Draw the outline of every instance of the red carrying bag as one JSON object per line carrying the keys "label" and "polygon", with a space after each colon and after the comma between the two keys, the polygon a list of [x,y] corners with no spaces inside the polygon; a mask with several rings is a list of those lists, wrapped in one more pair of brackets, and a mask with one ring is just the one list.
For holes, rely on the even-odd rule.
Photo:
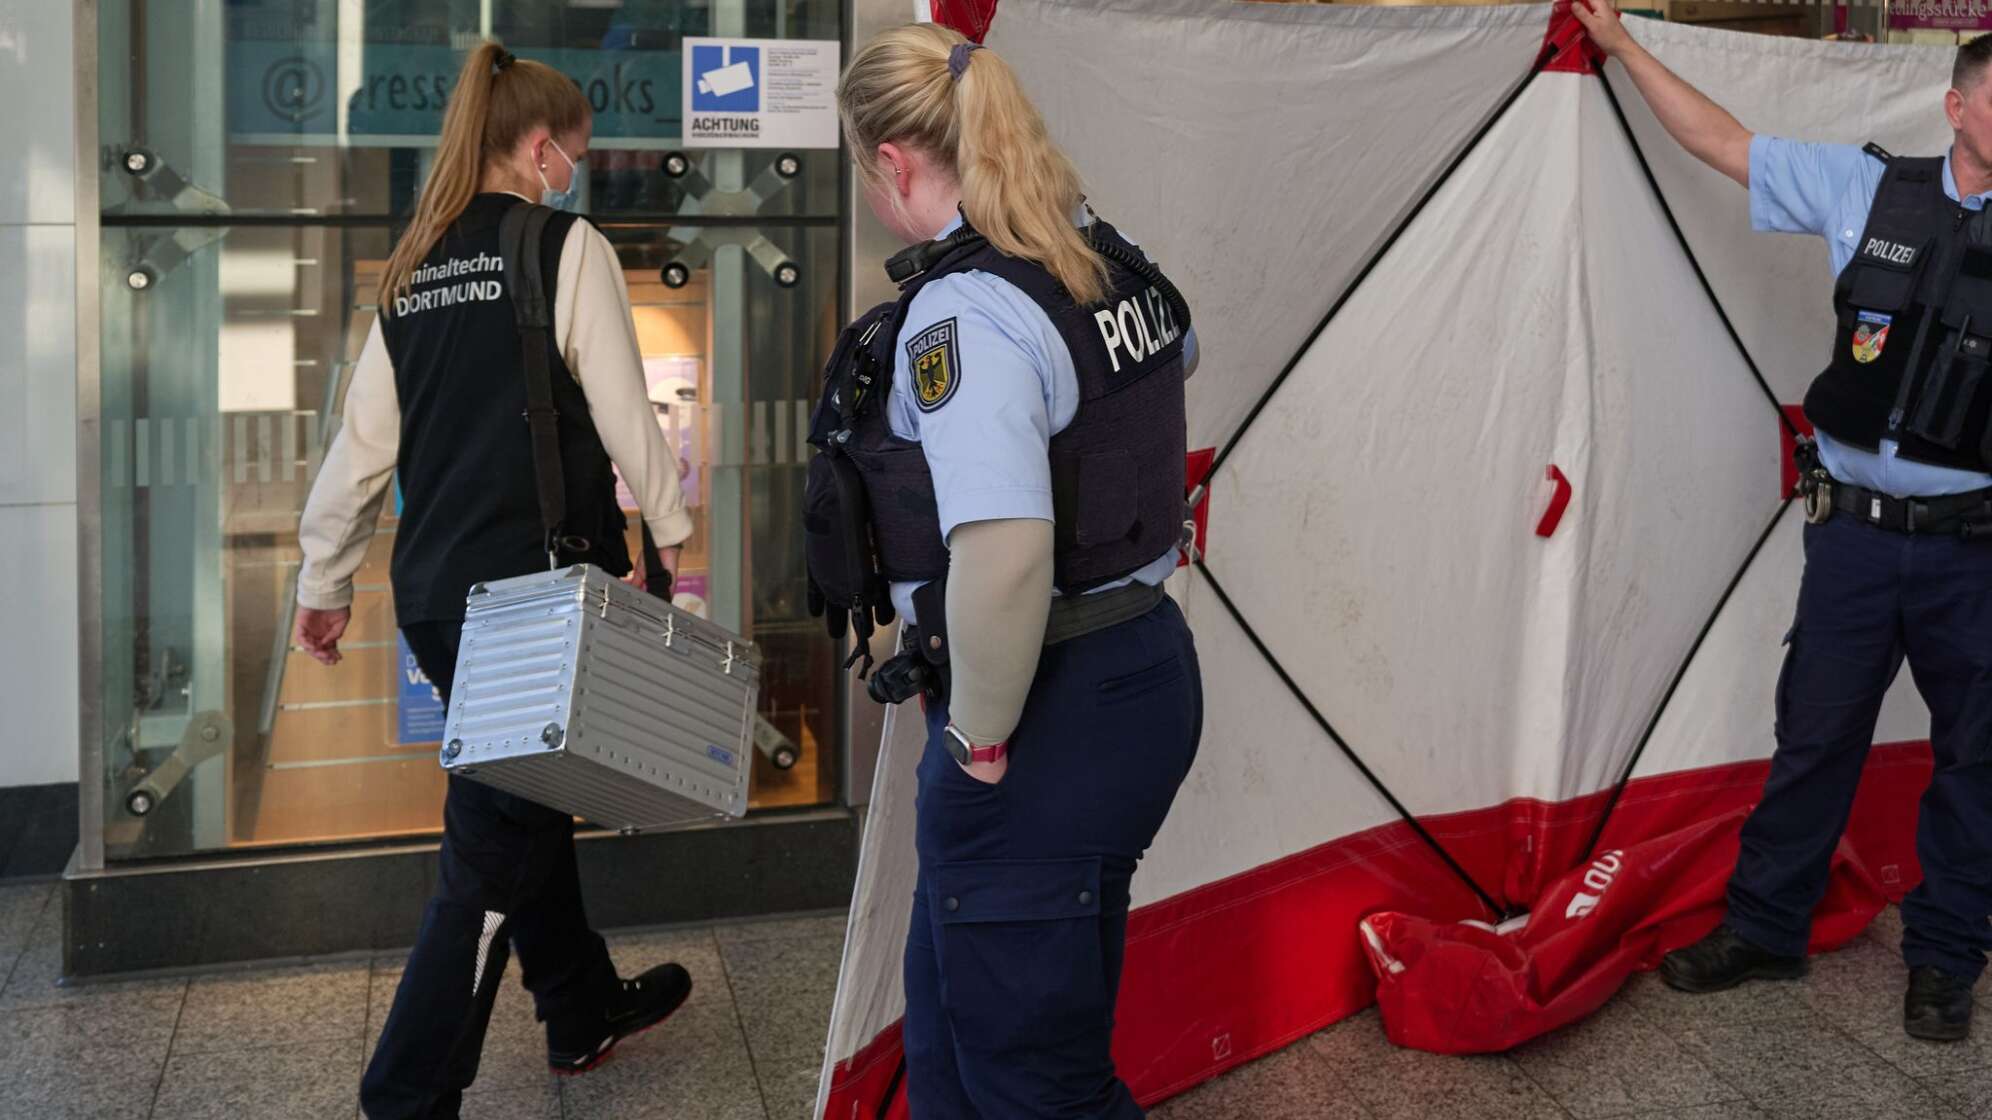
{"label": "red carrying bag", "polygon": [[[1604,1004],[1633,972],[1656,968],[1664,954],[1698,939],[1717,925],[1724,912],[1724,891],[1736,861],[1745,810],[1738,810],[1682,830],[1606,853],[1549,885],[1528,916],[1496,927],[1480,922],[1439,922],[1395,912],[1376,913],[1359,923],[1360,939],[1378,979],[1378,1003],[1388,1037],[1396,1045],[1445,1054],[1498,1053],[1580,1019]],[[1834,856],[1827,893],[1815,915],[1810,951],[1834,949],[1861,933],[1885,904],[1883,892],[1842,841]]]}

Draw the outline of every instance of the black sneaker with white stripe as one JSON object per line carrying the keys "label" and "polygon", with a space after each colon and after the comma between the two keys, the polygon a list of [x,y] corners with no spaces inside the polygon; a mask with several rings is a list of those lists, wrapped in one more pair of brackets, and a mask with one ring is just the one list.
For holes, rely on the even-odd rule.
{"label": "black sneaker with white stripe", "polygon": [[588,1073],[602,1064],[622,1040],[646,1031],[665,1020],[685,1002],[691,990],[691,978],[685,969],[673,962],[650,969],[634,979],[622,980],[600,1021],[560,1026],[549,1025],[549,1064],[554,1074],[571,1076]]}

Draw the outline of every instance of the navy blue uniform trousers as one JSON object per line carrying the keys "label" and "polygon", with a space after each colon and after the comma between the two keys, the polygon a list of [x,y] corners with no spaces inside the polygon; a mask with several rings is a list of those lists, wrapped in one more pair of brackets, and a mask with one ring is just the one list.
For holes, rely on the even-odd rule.
{"label": "navy blue uniform trousers", "polygon": [[1805,571],[1776,694],[1777,745],[1763,797],[1744,827],[1739,861],[1728,890],[1728,921],[1743,938],[1775,952],[1796,955],[1805,952],[1813,911],[1824,894],[1833,850],[1848,820],[1884,696],[1906,656],[1915,683],[1929,709],[1936,768],[1917,821],[1917,845],[1924,881],[1903,901],[1905,961],[1975,980],[1992,945],[1992,853],[1992,541],[1891,533],[1838,513],[1824,524],[1805,526]]}
{"label": "navy blue uniform trousers", "polygon": [[928,706],[928,741],[918,768],[917,833],[919,875],[905,957],[907,1090],[913,1120],[1026,1120],[1030,1118],[1137,1118],[1144,1115],[1114,1071],[1110,1046],[1126,931],[1130,884],[1138,860],[1153,839],[1194,759],[1202,726],[1201,678],[1191,634],[1176,604],[1166,600],[1141,618],[1046,648],[1012,742],[1005,780],[987,785],[958,768],[941,742],[948,715],[941,705]]}
{"label": "navy blue uniform trousers", "polygon": [[[533,994],[541,1021],[598,1017],[617,977],[604,943],[586,921],[576,866],[572,816],[454,775],[449,779],[437,891],[427,907],[374,1056],[363,1077],[361,1103],[369,1120],[457,1118],[463,1091],[473,1083],[493,1003],[513,945],[519,952],[524,986]],[[413,623],[402,630],[416,661],[449,702],[457,656],[461,623]]]}

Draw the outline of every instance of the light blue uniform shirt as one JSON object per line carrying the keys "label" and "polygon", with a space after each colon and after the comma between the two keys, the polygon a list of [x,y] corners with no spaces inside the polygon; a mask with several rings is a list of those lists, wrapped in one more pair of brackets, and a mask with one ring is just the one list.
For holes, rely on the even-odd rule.
{"label": "light blue uniform shirt", "polygon": [[[1825,238],[1836,277],[1856,253],[1885,165],[1854,145],[1806,143],[1759,135],[1751,143],[1749,175],[1752,225],[1759,231],[1814,234]],[[1876,452],[1837,443],[1822,431],[1816,434],[1822,465],[1838,480],[1899,497],[1941,496],[1992,487],[1992,475],[1902,460],[1896,440],[1883,440]],[[1948,151],[1943,163],[1943,188],[1952,201],[1959,198]],[[1982,210],[1992,191],[1961,200],[1967,209]]]}
{"label": "light blue uniform shirt", "polygon": [[[1019,288],[990,273],[972,270],[948,275],[926,284],[913,299],[896,343],[894,375],[886,406],[891,429],[897,437],[920,441],[933,478],[943,539],[961,524],[997,519],[1054,519],[1049,452],[1049,440],[1072,422],[1080,404],[1078,379],[1069,348],[1045,311]],[[915,399],[908,342],[951,320],[954,324],[955,381],[937,406],[924,411]],[[1162,584],[1178,564],[1179,549],[1174,547],[1126,579],[1095,589],[1099,592],[1134,582]],[[911,597],[919,583],[895,583],[891,590],[896,610],[913,621]],[[1197,354],[1194,328],[1185,335],[1185,369],[1194,369]],[[959,216],[935,236],[944,238],[962,225]]]}

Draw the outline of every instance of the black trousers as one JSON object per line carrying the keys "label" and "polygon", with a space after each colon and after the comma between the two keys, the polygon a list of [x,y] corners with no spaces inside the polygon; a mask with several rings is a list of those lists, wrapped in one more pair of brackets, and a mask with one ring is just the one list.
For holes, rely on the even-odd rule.
{"label": "black trousers", "polygon": [[913,1120],[1139,1120],[1143,1113],[1114,1068],[1111,1046],[1135,867],[1160,828],[1197,753],[1203,722],[1202,676],[1191,633],[1176,603],[1167,599],[1141,618],[1046,648],[1011,744],[1011,760],[1003,782],[990,786],[963,772],[944,750],[945,706],[928,704],[928,744],[918,767],[916,834],[919,868],[904,962],[906,1086]]}
{"label": "black trousers", "polygon": [[[586,920],[576,868],[572,817],[466,779],[451,777],[446,801],[438,887],[428,906],[373,1058],[364,1075],[360,1101],[369,1120],[405,1120],[458,1117],[463,1091],[473,1083],[496,992],[512,947],[519,952],[525,986],[534,996],[539,1019],[555,1030],[563,1023],[598,1017],[617,979],[605,945]],[[459,622],[413,623],[402,630],[419,665],[449,701],[460,638]]]}
{"label": "black trousers", "polygon": [[1776,696],[1777,747],[1761,801],[1744,826],[1738,864],[1728,889],[1728,921],[1743,937],[1775,952],[1798,956],[1806,951],[1813,911],[1826,890],[1831,857],[1850,815],[1884,696],[1905,659],[1930,713],[1935,769],[1920,806],[1916,837],[1923,881],[1903,900],[1903,957],[1910,966],[1929,965],[1969,980],[1980,976],[1992,945],[1992,674],[1992,543],[1949,536],[1895,534],[1838,513],[1824,524],[1805,526],[1805,571]]}

